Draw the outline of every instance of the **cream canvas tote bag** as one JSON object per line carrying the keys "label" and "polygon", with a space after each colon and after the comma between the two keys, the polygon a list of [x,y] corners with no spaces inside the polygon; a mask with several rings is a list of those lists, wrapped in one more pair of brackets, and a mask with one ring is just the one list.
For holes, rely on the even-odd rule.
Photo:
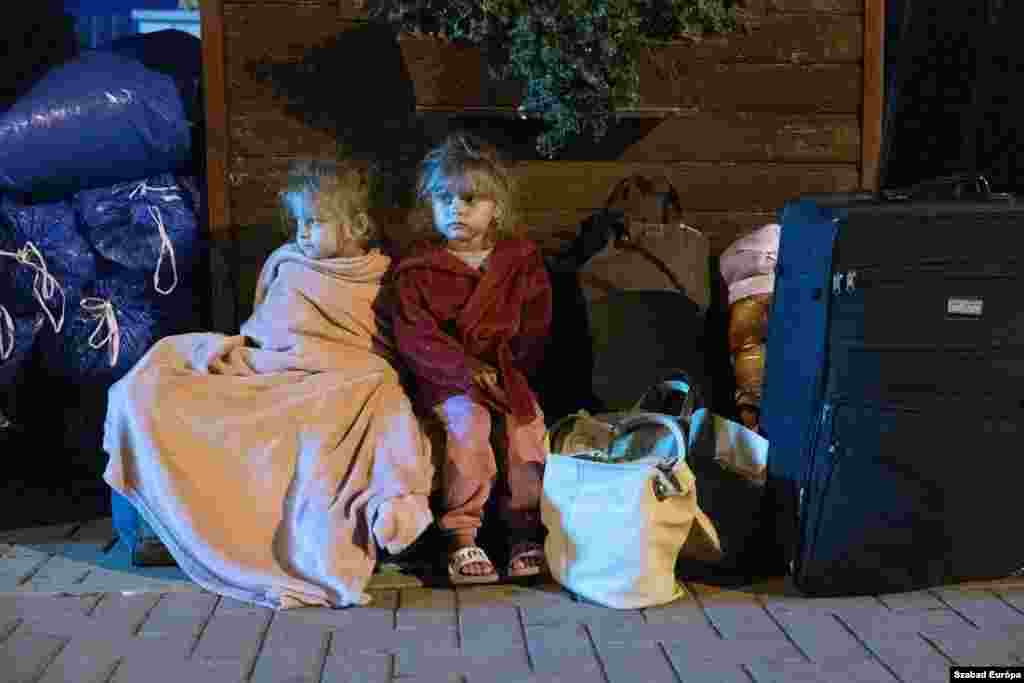
{"label": "cream canvas tote bag", "polygon": [[[598,604],[621,609],[642,608],[671,602],[685,593],[675,574],[677,557],[700,513],[697,503],[694,476],[686,462],[687,440],[678,421],[665,414],[629,411],[611,424],[581,412],[558,421],[550,430],[552,451],[545,469],[541,507],[542,522],[547,529],[545,553],[553,578],[570,592]],[[611,462],[612,454],[627,452],[625,461]]]}

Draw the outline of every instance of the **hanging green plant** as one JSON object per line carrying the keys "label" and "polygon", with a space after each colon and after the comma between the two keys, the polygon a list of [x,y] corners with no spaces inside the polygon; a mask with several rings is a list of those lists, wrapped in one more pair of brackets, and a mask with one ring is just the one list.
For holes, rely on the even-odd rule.
{"label": "hanging green plant", "polygon": [[733,31],[738,27],[733,0],[379,0],[371,4],[370,17],[388,22],[401,31],[478,45],[485,51],[493,78],[517,78],[525,83],[520,109],[522,115],[542,118],[546,130],[538,137],[537,148],[543,156],[552,157],[569,142],[589,129],[596,140],[603,137],[615,112],[635,107],[639,101],[638,53],[641,47],[665,41]]}

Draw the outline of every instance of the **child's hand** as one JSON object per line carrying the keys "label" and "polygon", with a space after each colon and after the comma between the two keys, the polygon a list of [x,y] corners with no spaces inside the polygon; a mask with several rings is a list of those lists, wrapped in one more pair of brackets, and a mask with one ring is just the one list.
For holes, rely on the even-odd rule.
{"label": "child's hand", "polygon": [[481,386],[492,385],[497,386],[497,369],[485,363],[480,363],[473,371],[473,378],[474,382]]}
{"label": "child's hand", "polygon": [[505,392],[499,384],[498,377],[498,373],[496,369],[486,364],[481,364],[473,373],[474,382],[481,391],[485,400],[489,403],[491,407],[503,412],[507,412],[509,404],[507,396]]}

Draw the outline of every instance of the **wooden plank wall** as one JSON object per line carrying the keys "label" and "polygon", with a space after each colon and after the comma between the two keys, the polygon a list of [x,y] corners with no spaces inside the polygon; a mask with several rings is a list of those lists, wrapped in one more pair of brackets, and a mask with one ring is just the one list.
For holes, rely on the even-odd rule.
{"label": "wooden plank wall", "polygon": [[[557,160],[540,159],[531,147],[536,125],[513,117],[517,85],[489,82],[480,52],[423,38],[394,38],[366,23],[362,0],[204,0],[204,38],[208,81],[224,105],[209,109],[211,225],[217,232],[262,229],[275,221],[275,194],[291,158],[335,155],[339,137],[350,141],[356,154],[371,159],[375,150],[415,144],[404,131],[415,127],[422,138],[435,139],[451,127],[469,125],[502,144],[519,180],[521,214],[535,237],[548,247],[558,246],[590,212],[603,205],[616,181],[636,172],[666,174],[680,191],[686,222],[709,233],[716,254],[744,231],[773,220],[777,209],[788,199],[806,192],[850,191],[872,183],[861,155],[871,156],[878,140],[862,140],[865,119],[873,132],[874,108],[864,108],[865,0],[740,0],[744,32],[691,44],[667,44],[647,51],[641,59],[641,101],[638,115],[625,119],[601,145],[582,140]],[[222,47],[209,46],[222,35]],[[880,0],[866,0],[876,11]]]}

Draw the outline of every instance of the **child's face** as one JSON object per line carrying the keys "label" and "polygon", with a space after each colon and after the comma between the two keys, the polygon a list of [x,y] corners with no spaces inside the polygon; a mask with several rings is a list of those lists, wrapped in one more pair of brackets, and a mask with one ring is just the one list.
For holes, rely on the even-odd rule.
{"label": "child's face", "polygon": [[301,252],[307,257],[313,259],[325,259],[339,257],[349,257],[365,253],[365,249],[352,237],[352,226],[350,220],[340,220],[326,216],[318,207],[318,202],[313,198],[307,201],[296,201],[293,209],[297,223],[296,242]]}
{"label": "child's face", "polygon": [[469,184],[463,181],[442,183],[431,195],[431,202],[435,228],[447,241],[450,248],[457,250],[481,250],[487,248],[493,240],[493,227],[498,208],[494,200],[474,194]]}

